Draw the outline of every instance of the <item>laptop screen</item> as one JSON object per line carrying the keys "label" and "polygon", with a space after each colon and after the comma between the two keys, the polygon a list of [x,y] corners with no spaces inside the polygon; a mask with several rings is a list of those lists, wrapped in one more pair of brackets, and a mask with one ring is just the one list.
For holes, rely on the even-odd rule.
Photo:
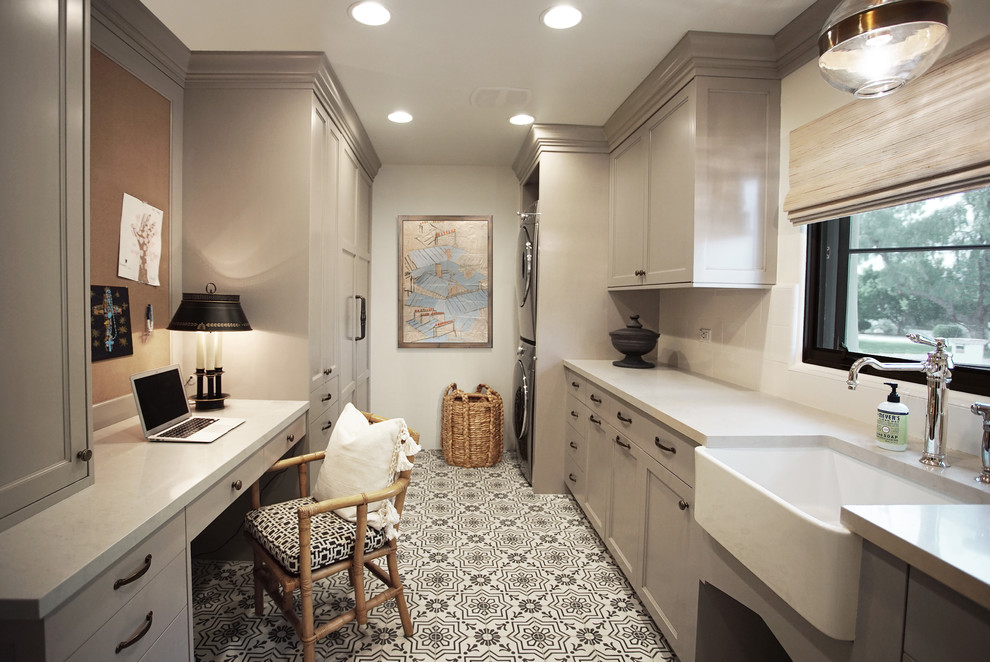
{"label": "laptop screen", "polygon": [[138,409],[146,430],[150,433],[163,425],[188,414],[189,409],[178,365],[132,376],[133,391],[137,402]]}

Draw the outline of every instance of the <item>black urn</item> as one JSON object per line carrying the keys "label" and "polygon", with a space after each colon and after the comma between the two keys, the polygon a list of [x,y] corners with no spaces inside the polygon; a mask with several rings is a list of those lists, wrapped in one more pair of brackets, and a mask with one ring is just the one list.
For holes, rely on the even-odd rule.
{"label": "black urn", "polygon": [[621,367],[641,369],[653,368],[655,364],[643,360],[642,355],[651,352],[656,346],[660,333],[644,328],[639,321],[639,315],[631,315],[629,324],[623,329],[616,330],[609,333],[612,343],[616,350],[625,355],[621,360],[613,361],[613,365]]}

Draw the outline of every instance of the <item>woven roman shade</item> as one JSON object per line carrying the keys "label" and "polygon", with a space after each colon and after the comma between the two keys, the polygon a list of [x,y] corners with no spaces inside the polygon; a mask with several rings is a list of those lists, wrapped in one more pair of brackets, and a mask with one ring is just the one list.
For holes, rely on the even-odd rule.
{"label": "woven roman shade", "polygon": [[789,188],[783,207],[790,221],[796,225],[832,219],[866,211],[990,185],[990,36],[958,52],[916,81],[896,93],[879,99],[854,101],[791,132]]}

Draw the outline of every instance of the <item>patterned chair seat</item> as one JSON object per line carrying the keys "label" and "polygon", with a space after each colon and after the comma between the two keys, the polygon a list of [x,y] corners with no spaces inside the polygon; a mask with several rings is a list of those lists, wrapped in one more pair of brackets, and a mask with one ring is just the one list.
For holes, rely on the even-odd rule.
{"label": "patterned chair seat", "polygon": [[[300,544],[298,530],[298,507],[317,503],[316,498],[306,497],[259,508],[246,514],[246,526],[248,533],[258,541],[286,571],[297,576],[300,571]],[[317,514],[311,520],[311,563],[314,570],[348,558],[353,554],[356,534],[356,524],[342,519],[332,512]],[[366,536],[365,553],[371,552],[383,546],[386,542],[385,533],[368,525]]]}

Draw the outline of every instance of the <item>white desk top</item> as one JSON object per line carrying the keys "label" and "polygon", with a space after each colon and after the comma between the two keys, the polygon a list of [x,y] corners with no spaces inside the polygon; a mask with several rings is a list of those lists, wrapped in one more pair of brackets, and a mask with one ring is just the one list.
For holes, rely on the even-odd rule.
{"label": "white desk top", "polygon": [[0,533],[0,618],[42,618],[112,564],[118,558],[182,510],[227,473],[259,449],[277,433],[308,410],[308,401],[261,401],[229,400],[226,407],[212,415],[243,418],[247,421],[211,444],[154,443],[144,440],[136,417],[95,432],[94,439],[94,484]]}
{"label": "white desk top", "polygon": [[592,381],[699,444],[713,446],[760,444],[760,438],[826,436],[839,450],[974,505],[914,506],[846,506],[841,520],[847,528],[982,605],[990,609],[990,504],[990,486],[973,482],[980,469],[979,457],[949,452],[951,467],[937,470],[916,462],[922,451],[919,441],[909,442],[908,450],[897,454],[875,448],[872,426],[771,396],[669,368],[638,370],[619,368],[600,360],[565,360],[565,367]]}

